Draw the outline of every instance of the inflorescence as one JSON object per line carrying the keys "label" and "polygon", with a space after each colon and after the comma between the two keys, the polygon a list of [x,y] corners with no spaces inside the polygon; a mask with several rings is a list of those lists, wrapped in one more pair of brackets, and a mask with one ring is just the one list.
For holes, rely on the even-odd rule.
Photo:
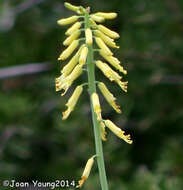
{"label": "inflorescence", "polygon": [[[75,50],[77,52],[70,60],[61,70],[61,74],[56,80],[56,91],[63,91],[61,95],[63,96],[76,79],[80,76],[88,63],[87,62],[89,47],[94,45],[98,48],[93,50],[101,56],[106,62],[99,60],[94,61],[92,64],[95,64],[98,69],[111,81],[117,83],[124,92],[127,92],[127,81],[121,81],[122,78],[117,71],[118,71],[126,75],[127,71],[121,66],[120,62],[113,54],[110,48],[119,48],[114,41],[116,39],[120,37],[119,34],[109,29],[100,23],[101,23],[108,19],[113,19],[117,17],[117,13],[110,13],[98,12],[90,15],[90,9],[86,7],[86,9],[81,6],[74,6],[69,3],[65,3],[65,7],[72,11],[76,12],[78,15],[71,16],[71,17],[58,20],[58,24],[62,26],[66,25],[73,24],[65,33],[67,37],[63,43],[66,48],[60,55],[58,59],[59,61],[63,61],[70,57]],[[122,130],[111,121],[103,119],[101,113],[101,108],[98,94],[95,92],[91,94],[91,98],[93,109],[97,117],[100,129],[100,132],[102,140],[106,141],[106,127],[112,131],[116,135],[131,145],[132,141],[130,135],[126,135],[124,131]],[[63,113],[63,120],[67,119],[72,111],[73,111],[78,100],[83,91],[83,86],[87,83],[84,83],[76,87],[73,93],[66,104],[67,108]],[[103,82],[94,81],[106,100],[109,104],[117,113],[121,113],[120,106],[116,104],[116,99]],[[86,165],[81,179],[77,187],[81,187],[86,179],[88,178],[90,171],[94,161],[94,155],[88,161]],[[85,18],[86,13],[89,15],[89,26],[86,27],[85,22],[81,19]],[[84,37],[81,37],[82,33]]]}

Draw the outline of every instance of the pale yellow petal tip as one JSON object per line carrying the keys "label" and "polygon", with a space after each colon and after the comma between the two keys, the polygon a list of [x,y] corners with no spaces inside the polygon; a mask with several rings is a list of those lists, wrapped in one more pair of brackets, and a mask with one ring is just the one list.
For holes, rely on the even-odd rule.
{"label": "pale yellow petal tip", "polygon": [[84,175],[81,179],[81,180],[78,181],[78,186],[77,184],[76,188],[81,188],[86,180],[86,177]]}
{"label": "pale yellow petal tip", "polygon": [[68,109],[64,112],[62,112],[62,120],[66,120],[69,116],[71,112],[71,111],[72,110]]}

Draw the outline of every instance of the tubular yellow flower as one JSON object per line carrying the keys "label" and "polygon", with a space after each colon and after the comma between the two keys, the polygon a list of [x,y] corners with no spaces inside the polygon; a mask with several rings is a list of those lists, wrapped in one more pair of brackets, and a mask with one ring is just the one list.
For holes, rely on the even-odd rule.
{"label": "tubular yellow flower", "polygon": [[99,30],[108,36],[114,39],[116,39],[120,37],[118,33],[115,32],[102,25],[98,25],[97,29],[98,27],[98,31]]}
{"label": "tubular yellow flower", "polygon": [[77,21],[79,17],[75,15],[76,16],[73,16],[63,19],[58,20],[57,23],[57,24],[62,26],[66,25],[71,24]]}
{"label": "tubular yellow flower", "polygon": [[101,120],[102,119],[101,116],[101,110],[98,94],[97,93],[93,93],[91,96],[92,103],[94,111],[95,112],[97,116],[97,120]]}
{"label": "tubular yellow flower", "polygon": [[77,47],[79,45],[79,41],[78,40],[74,40],[67,48],[67,49],[64,50],[59,57],[58,60],[64,60],[68,58]]}
{"label": "tubular yellow flower", "polygon": [[103,73],[107,78],[109,78],[110,81],[120,81],[121,77],[119,76],[117,72],[113,71],[107,64],[99,60],[97,62],[96,60],[96,65]]}
{"label": "tubular yellow flower", "polygon": [[116,103],[116,99],[113,95],[111,92],[110,94],[110,92],[106,86],[103,82],[99,82],[98,85],[99,88],[102,93],[107,101],[114,109],[117,113],[121,113],[120,106],[119,107]]}
{"label": "tubular yellow flower", "polygon": [[60,88],[64,90],[64,92],[60,95],[63,96],[65,94],[74,81],[76,79],[81,75],[82,71],[82,67],[81,65],[77,65],[73,70],[69,76],[68,76],[64,79],[63,80]]}
{"label": "tubular yellow flower", "polygon": [[82,24],[81,22],[77,22],[71,26],[65,33],[67,35],[72,35],[76,30],[80,29],[80,28]]}
{"label": "tubular yellow flower", "polygon": [[86,46],[82,48],[81,53],[79,59],[79,64],[83,66],[85,63],[87,58],[88,52],[88,48]]}
{"label": "tubular yellow flower", "polygon": [[66,38],[64,42],[63,43],[64,46],[67,46],[71,44],[74,40],[79,39],[77,38],[81,35],[81,31],[79,30],[78,30],[73,33],[73,34]]}
{"label": "tubular yellow flower", "polygon": [[92,32],[90,28],[88,28],[85,30],[86,44],[88,45],[92,45],[93,41],[92,34]]}
{"label": "tubular yellow flower", "polygon": [[107,133],[105,129],[105,126],[103,122],[100,122],[99,126],[100,126],[101,135],[101,139],[104,141],[108,140],[106,138]]}
{"label": "tubular yellow flower", "polygon": [[113,19],[117,17],[117,13],[108,13],[102,12],[98,12],[93,15],[104,17],[102,18],[109,19]]}
{"label": "tubular yellow flower", "polygon": [[134,143],[133,142],[131,139],[130,135],[126,135],[124,134],[125,132],[115,125],[112,121],[108,120],[106,120],[104,121],[106,126],[117,136],[125,141],[130,144]]}
{"label": "tubular yellow flower", "polygon": [[95,36],[100,37],[105,43],[106,44],[111,47],[114,48],[119,48],[119,46],[116,46],[115,42],[114,41],[114,40],[107,36],[105,34],[98,30],[95,30],[94,32]]}
{"label": "tubular yellow flower", "polygon": [[64,120],[67,119],[71,112],[73,111],[76,104],[83,90],[83,89],[82,85],[78,86],[77,86],[72,95],[69,99],[67,103],[66,104],[67,108],[68,107],[66,111],[64,113],[63,111],[63,115],[62,119]]}
{"label": "tubular yellow flower", "polygon": [[115,57],[106,55],[105,52],[101,51],[99,52],[102,57],[106,60],[114,67],[121,72],[126,75],[127,73],[127,71],[120,65],[120,61],[116,58]]}
{"label": "tubular yellow flower", "polygon": [[72,58],[67,65],[64,66],[61,72],[63,74],[66,76],[68,76],[73,69],[76,65],[78,62],[81,51],[84,46],[84,43],[79,49],[77,52]]}
{"label": "tubular yellow flower", "polygon": [[105,19],[103,17],[94,15],[91,15],[91,18],[95,21],[99,23],[101,23],[105,21]]}
{"label": "tubular yellow flower", "polygon": [[103,52],[104,50],[105,54],[109,55],[113,55],[113,54],[110,49],[106,46],[102,39],[98,37],[95,37],[95,40],[97,44],[102,50]]}
{"label": "tubular yellow flower", "polygon": [[89,176],[90,172],[94,162],[94,157],[96,156],[93,156],[89,159],[88,160],[84,169],[83,173],[81,177],[81,181],[80,179],[79,182],[78,181],[79,184],[75,187],[77,188],[81,188],[83,184]]}

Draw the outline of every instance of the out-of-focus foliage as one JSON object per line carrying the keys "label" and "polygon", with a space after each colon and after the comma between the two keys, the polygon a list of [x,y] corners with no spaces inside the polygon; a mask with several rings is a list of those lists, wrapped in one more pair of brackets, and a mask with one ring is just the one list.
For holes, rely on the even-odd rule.
{"label": "out-of-focus foliage", "polygon": [[[107,174],[109,181],[110,189],[117,190],[183,190],[183,184],[183,97],[183,52],[183,27],[182,23],[183,17],[183,0],[142,0],[138,1],[130,0],[117,0],[113,1],[99,0],[82,0],[74,1],[68,1],[76,5],[91,6],[91,11],[113,11],[118,13],[118,18],[113,21],[107,21],[106,25],[120,33],[121,38],[117,41],[121,48],[116,54],[128,71],[127,79],[129,83],[128,93],[124,94],[117,86],[104,79],[102,73],[96,70],[97,80],[103,80],[117,97],[118,102],[123,110],[123,115],[117,115],[101,96],[101,102],[103,110],[103,117],[113,119],[120,126],[131,134],[134,140],[133,146],[126,144],[108,132],[108,141],[104,143],[104,151]],[[50,62],[52,66],[49,72],[28,76],[1,78],[0,103],[0,156],[1,162],[0,179],[14,179],[18,181],[31,181],[32,179],[42,181],[52,181],[64,179],[78,180],[87,159],[95,152],[89,100],[87,90],[83,94],[75,110],[66,121],[61,121],[61,111],[65,110],[65,103],[73,91],[73,86],[63,98],[55,92],[54,81],[64,63],[58,63],[57,58],[59,54],[64,48],[61,43],[64,39],[65,28],[57,26],[56,22],[59,18],[70,16],[72,13],[65,9],[61,0],[43,0],[36,4],[34,0],[0,0],[0,69],[11,66],[22,65],[29,63]],[[100,189],[96,164],[83,189],[88,190]],[[80,83],[83,79],[79,79],[75,84]]]}

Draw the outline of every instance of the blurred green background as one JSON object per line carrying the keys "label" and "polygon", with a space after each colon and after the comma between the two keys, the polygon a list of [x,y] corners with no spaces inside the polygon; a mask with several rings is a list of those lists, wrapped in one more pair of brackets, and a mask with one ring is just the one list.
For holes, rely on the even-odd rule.
{"label": "blurred green background", "polygon": [[[134,141],[133,145],[126,144],[108,131],[108,141],[104,143],[104,152],[106,168],[110,190],[183,190],[183,187],[183,101],[183,0],[141,0],[137,1],[131,0],[117,0],[113,1],[99,0],[74,0],[68,2],[86,7],[90,5],[92,12],[102,11],[118,13],[118,18],[112,21],[106,21],[105,25],[118,32],[121,37],[117,42],[121,47],[119,51],[115,51],[115,55],[119,58],[129,73],[125,79],[129,80],[128,94],[123,93],[120,88],[107,80],[100,71],[96,70],[97,80],[104,81],[117,98],[117,103],[122,106],[123,114],[116,114],[100,95],[103,113],[103,118],[112,120],[119,126],[131,134]],[[67,27],[60,27],[55,23],[58,19],[74,14],[63,7],[63,0],[0,0],[0,7],[0,133],[0,177],[1,189],[17,189],[15,188],[2,187],[2,180],[29,181],[33,180],[46,181],[52,181],[65,179],[78,181],[87,160],[95,152],[89,100],[87,90],[82,94],[74,111],[66,121],[62,121],[60,113],[66,109],[65,104],[76,86],[83,80],[84,76],[79,78],[64,97],[60,97],[60,93],[55,93],[55,77],[59,76],[60,70],[66,62],[59,64],[57,57],[64,48],[62,42],[65,38],[64,33]],[[88,190],[100,189],[96,163],[83,189]],[[61,189],[74,189],[70,187]]]}

